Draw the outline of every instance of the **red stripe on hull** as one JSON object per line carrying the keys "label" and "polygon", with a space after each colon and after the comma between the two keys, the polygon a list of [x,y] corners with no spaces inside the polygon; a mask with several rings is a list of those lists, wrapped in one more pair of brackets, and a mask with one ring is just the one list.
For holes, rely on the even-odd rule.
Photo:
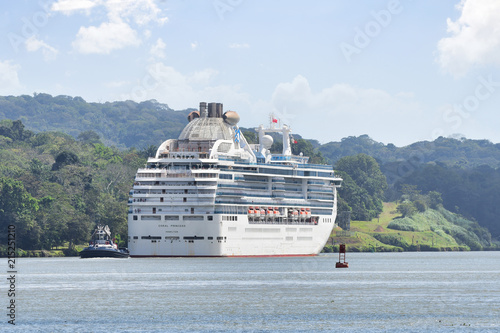
{"label": "red stripe on hull", "polygon": [[317,254],[281,254],[279,255],[206,255],[208,256],[194,255],[191,256],[187,255],[130,255],[131,258],[169,258],[178,257],[176,258],[182,257],[191,258],[195,258],[212,257],[210,258],[219,257],[240,257],[238,258],[245,257],[308,257],[317,256]]}

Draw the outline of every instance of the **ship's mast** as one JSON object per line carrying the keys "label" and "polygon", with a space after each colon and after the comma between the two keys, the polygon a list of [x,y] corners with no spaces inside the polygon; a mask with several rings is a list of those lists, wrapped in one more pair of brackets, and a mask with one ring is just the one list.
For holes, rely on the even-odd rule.
{"label": "ship's mast", "polygon": [[258,129],[259,137],[260,151],[263,151],[264,146],[264,142],[263,138],[266,133],[271,132],[281,132],[283,141],[283,149],[282,154],[285,156],[292,156],[290,140],[290,134],[292,130],[289,126],[284,124],[281,128],[281,123],[271,112],[270,117],[270,123],[269,128],[265,128],[261,124]]}

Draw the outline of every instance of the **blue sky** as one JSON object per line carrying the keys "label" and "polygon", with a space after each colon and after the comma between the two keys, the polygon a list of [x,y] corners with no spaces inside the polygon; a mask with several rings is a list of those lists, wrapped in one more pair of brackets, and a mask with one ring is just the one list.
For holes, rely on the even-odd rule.
{"label": "blue sky", "polygon": [[91,103],[131,99],[137,101],[155,99],[175,109],[196,108],[200,101],[224,103],[225,110],[236,110],[241,116],[240,126],[251,127],[267,122],[269,113],[273,113],[304,137],[317,139],[322,143],[337,141],[347,136],[367,134],[375,140],[400,146],[423,140],[432,140],[441,135],[500,141],[500,1],[488,0],[397,1],[301,0],[274,1],[254,0],[31,0],[1,2],[0,95],[41,94],[80,96]]}

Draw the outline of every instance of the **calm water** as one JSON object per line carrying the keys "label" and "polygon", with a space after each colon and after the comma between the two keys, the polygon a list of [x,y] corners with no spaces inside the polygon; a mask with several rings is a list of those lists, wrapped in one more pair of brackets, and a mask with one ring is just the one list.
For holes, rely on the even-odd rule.
{"label": "calm water", "polygon": [[[338,255],[300,258],[205,258],[137,259],[22,258],[18,260],[18,270],[15,331],[70,332],[127,331],[131,332],[174,331],[256,332],[277,331],[283,332],[300,331],[378,332],[401,331],[421,332],[500,331],[500,252],[443,253],[348,253],[346,258],[350,265],[349,269],[335,269]],[[12,328],[4,318],[0,324],[0,330],[5,331]],[[7,307],[6,293],[2,291],[2,309]],[[6,291],[7,283],[4,278],[2,290]]]}

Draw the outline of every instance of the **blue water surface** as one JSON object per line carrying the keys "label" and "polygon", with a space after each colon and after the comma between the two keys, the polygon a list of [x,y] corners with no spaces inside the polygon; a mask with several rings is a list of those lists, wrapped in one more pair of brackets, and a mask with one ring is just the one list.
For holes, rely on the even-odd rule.
{"label": "blue water surface", "polygon": [[410,253],[347,253],[348,269],[335,269],[338,255],[332,254],[314,257],[250,258],[81,259],[77,258],[21,258],[17,260],[16,291],[16,326],[9,325],[6,318],[8,300],[4,292],[4,319],[0,324],[0,331],[25,332],[288,332],[462,332],[500,332],[500,252],[414,252]]}

